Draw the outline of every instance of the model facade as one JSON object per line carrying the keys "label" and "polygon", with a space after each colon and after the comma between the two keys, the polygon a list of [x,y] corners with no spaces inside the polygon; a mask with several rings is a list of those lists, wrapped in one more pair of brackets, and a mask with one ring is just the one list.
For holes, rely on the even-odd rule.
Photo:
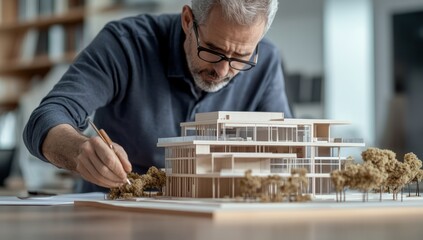
{"label": "model facade", "polygon": [[347,147],[364,147],[363,139],[352,139],[336,138],[331,135],[331,127],[335,125],[344,125],[349,123],[342,121],[307,119],[294,119],[284,118],[284,113],[270,112],[221,112],[199,113],[195,115],[195,122],[187,122],[181,123],[181,136],[172,138],[159,138],[157,147],[165,147],[165,155],[166,185],[165,195],[176,197],[211,198],[235,197],[240,195],[240,181],[245,175],[245,171],[251,170],[253,175],[259,176],[278,175],[282,177],[289,177],[292,169],[301,168],[307,169],[308,187],[302,190],[312,195],[329,193],[334,191],[330,177],[330,172],[341,169],[342,164],[346,157],[341,155],[341,149]]}

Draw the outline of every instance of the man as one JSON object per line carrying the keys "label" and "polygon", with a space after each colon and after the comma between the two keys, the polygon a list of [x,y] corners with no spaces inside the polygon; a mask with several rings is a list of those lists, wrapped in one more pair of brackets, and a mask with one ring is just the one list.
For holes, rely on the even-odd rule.
{"label": "man", "polygon": [[[164,151],[156,147],[157,139],[162,137],[180,136],[180,122],[193,121],[196,113],[222,110],[233,111],[271,111],[284,112],[287,117],[291,116],[285,93],[279,53],[275,47],[263,38],[273,19],[277,9],[277,0],[235,1],[211,0],[192,0],[192,8],[184,6],[180,15],[141,15],[109,23],[78,57],[56,86],[43,100],[38,108],[33,112],[24,132],[24,141],[32,154],[59,167],[71,170],[79,174],[85,180],[82,192],[106,190],[100,187],[117,187],[125,182],[127,172],[133,171],[143,173],[151,166],[164,167]],[[89,138],[79,132],[88,126],[86,118],[95,111],[95,125],[105,130],[114,142],[115,153],[98,136]]]}

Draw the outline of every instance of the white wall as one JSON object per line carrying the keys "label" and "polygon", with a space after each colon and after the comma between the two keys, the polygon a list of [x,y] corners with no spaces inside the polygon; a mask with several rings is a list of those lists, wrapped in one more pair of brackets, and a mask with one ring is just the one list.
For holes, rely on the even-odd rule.
{"label": "white wall", "polygon": [[374,91],[373,62],[373,8],[371,0],[325,0],[324,28],[324,58],[326,83],[325,108],[327,118],[346,120],[352,122],[351,126],[339,128],[336,132],[342,136],[363,138],[368,146],[374,144],[374,106],[373,95]]}
{"label": "white wall", "polygon": [[279,0],[279,9],[272,26],[267,35],[279,48],[281,52],[285,66],[286,71],[292,73],[301,73],[308,76],[323,75],[323,0]]}
{"label": "white wall", "polygon": [[85,28],[84,41],[87,44],[92,41],[92,40],[104,26],[107,23],[112,20],[115,20],[130,16],[134,16],[139,14],[148,13],[152,14],[173,13],[179,13],[182,11],[182,7],[186,4],[190,5],[191,0],[174,0],[170,1],[164,0],[127,0],[128,4],[127,6],[122,8],[109,11],[97,11],[101,8],[110,4],[111,0],[88,0],[89,8],[92,13],[86,20]]}

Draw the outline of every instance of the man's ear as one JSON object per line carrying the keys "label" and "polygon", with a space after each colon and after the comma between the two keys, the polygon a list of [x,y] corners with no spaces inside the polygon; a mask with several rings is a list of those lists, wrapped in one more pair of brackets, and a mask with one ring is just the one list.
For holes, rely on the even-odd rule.
{"label": "man's ear", "polygon": [[182,28],[187,36],[192,26],[193,22],[193,16],[191,8],[187,5],[185,5],[182,10],[181,17]]}

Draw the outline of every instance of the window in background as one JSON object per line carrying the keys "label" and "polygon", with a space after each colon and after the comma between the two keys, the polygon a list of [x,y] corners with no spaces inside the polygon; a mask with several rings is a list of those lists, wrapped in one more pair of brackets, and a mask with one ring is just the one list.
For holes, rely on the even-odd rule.
{"label": "window in background", "polygon": [[385,145],[391,149],[396,150],[398,158],[402,159],[403,155],[408,152],[413,152],[421,158],[423,157],[423,124],[423,112],[421,104],[423,103],[423,26],[423,10],[396,14],[392,15],[393,49],[393,87],[394,97],[391,106],[388,122],[392,123],[387,127],[396,134],[390,134],[386,140]]}

